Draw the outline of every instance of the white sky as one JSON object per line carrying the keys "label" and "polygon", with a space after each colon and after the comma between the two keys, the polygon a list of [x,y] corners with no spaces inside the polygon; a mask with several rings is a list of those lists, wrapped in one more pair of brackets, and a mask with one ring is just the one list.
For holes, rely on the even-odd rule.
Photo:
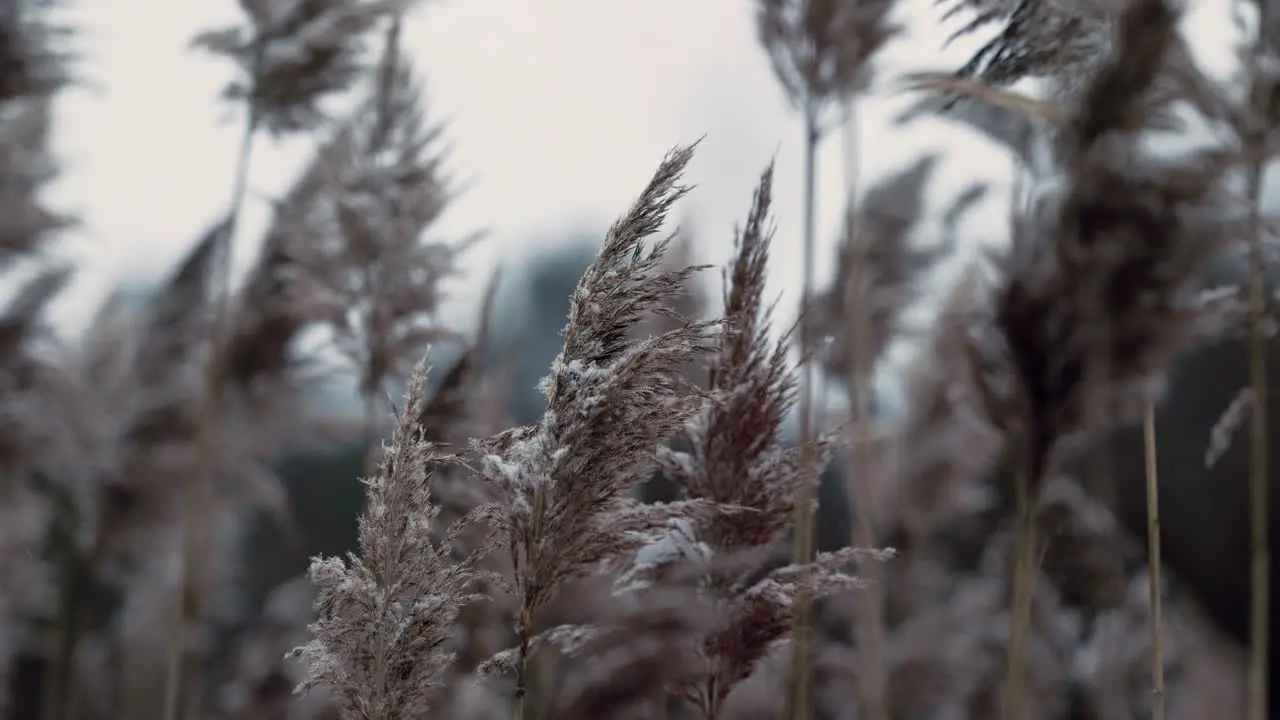
{"label": "white sky", "polygon": [[[605,226],[628,206],[670,146],[706,136],[687,179],[698,185],[676,217],[697,229],[703,261],[721,263],[728,255],[733,224],[743,217],[760,169],[777,154],[774,290],[789,292],[800,284],[801,131],[757,42],[751,0],[453,0],[426,4],[407,25],[405,45],[418,56],[438,118],[447,120],[455,175],[468,186],[441,227],[445,233],[487,229],[490,238],[472,257],[472,278],[481,279],[497,257],[514,266],[531,239]],[[84,261],[80,286],[59,312],[66,320],[80,320],[103,292],[122,277],[152,278],[166,271],[226,205],[242,118],[219,104],[216,95],[231,71],[218,61],[186,50],[189,39],[200,30],[241,19],[235,0],[86,0],[75,13],[90,88],[67,93],[56,139],[66,169],[53,199],[80,216],[84,226],[67,240]],[[891,102],[876,100],[863,104],[858,154],[863,178],[911,163],[926,151],[945,153],[929,192],[938,208],[976,179],[1001,184],[967,227],[999,228],[1009,163],[976,135],[936,120],[916,124],[908,131],[887,127]],[[939,27],[931,0],[904,0],[898,9],[912,29],[879,59],[885,80],[903,71],[956,66],[979,39],[940,50],[949,28]],[[237,265],[248,260],[266,219],[265,199],[284,189],[308,153],[305,142],[279,146],[264,139],[257,144],[250,185],[253,194],[239,240]],[[828,263],[840,219],[844,156],[840,133],[833,133],[820,158],[820,268]],[[1227,34],[1225,0],[1204,0],[1195,27],[1210,46],[1221,47]],[[481,282],[469,282],[462,291],[473,296]]]}

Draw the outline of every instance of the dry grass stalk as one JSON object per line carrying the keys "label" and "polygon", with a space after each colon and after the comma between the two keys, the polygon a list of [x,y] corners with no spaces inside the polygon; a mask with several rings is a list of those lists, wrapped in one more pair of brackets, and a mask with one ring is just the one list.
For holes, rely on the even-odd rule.
{"label": "dry grass stalk", "polygon": [[224,100],[245,106],[256,121],[250,124],[278,136],[317,129],[330,117],[323,104],[367,77],[369,68],[365,54],[370,33],[389,18],[401,15],[415,0],[239,0],[248,22],[204,32],[193,41],[194,46],[234,62],[241,74],[222,91]]}
{"label": "dry grass stalk", "polygon": [[1152,666],[1153,720],[1162,720],[1165,716],[1165,687],[1163,637],[1163,606],[1161,568],[1161,542],[1155,412],[1154,403],[1149,400],[1143,415],[1146,470],[1149,557],[1150,561],[1150,579],[1149,594],[1151,602]]}
{"label": "dry grass stalk", "polygon": [[913,91],[927,91],[954,98],[963,98],[980,101],[990,105],[1014,111],[1029,117],[1038,118],[1059,126],[1066,121],[1066,112],[1061,104],[1047,100],[1041,100],[1001,89],[978,79],[950,74],[925,72],[905,77],[906,89]]}
{"label": "dry grass stalk", "polygon": [[[60,411],[52,420],[59,430],[40,469],[58,506],[51,560],[59,566],[61,590],[58,650],[50,654],[45,710],[50,717],[77,717],[89,698],[77,691],[95,678],[81,676],[81,646],[113,644],[112,633],[89,621],[100,610],[90,605],[104,589],[120,593],[127,608],[155,588],[173,592],[164,571],[174,545],[164,541],[181,526],[181,480],[200,470],[196,445],[198,377],[208,330],[207,294],[214,247],[220,226],[208,231],[170,280],[139,310],[131,309],[120,294],[107,301],[84,338],[59,352],[57,371],[42,390]],[[278,270],[266,254],[245,289],[254,300],[254,312],[238,309],[230,370],[220,438],[216,492],[203,509],[215,531],[208,538],[221,556],[193,577],[193,589],[216,605],[228,584],[228,546],[241,532],[235,518],[264,508],[277,522],[288,523],[282,492],[274,475],[262,465],[263,459],[282,448],[294,446],[312,430],[310,421],[298,422],[297,391],[291,368],[282,355],[302,322],[280,302]],[[136,652],[120,673],[132,673]]]}
{"label": "dry grass stalk", "polygon": [[508,548],[513,569],[512,588],[519,608],[516,620],[518,647],[495,656],[481,670],[513,671],[516,678],[516,715],[522,715],[530,653],[545,639],[537,629],[538,613],[566,582],[585,576],[603,563],[617,562],[644,545],[670,522],[688,517],[698,503],[640,506],[630,495],[652,468],[657,449],[701,407],[702,398],[675,370],[708,349],[708,333],[717,323],[693,323],[641,342],[629,339],[631,328],[649,311],[661,309],[699,268],[661,272],[661,263],[670,240],[659,241],[646,250],[644,241],[661,227],[670,208],[686,191],[677,183],[694,150],[687,146],[669,154],[629,213],[611,226],[600,252],[574,291],[564,347],[542,384],[549,406],[539,425],[514,429],[479,442],[481,479],[492,486],[497,502],[488,506],[487,515]]}
{"label": "dry grass stalk", "polygon": [[[1043,171],[1043,155],[1033,151],[1038,133],[1028,119],[1034,118],[1049,122],[1057,134],[1070,117],[1072,107],[1079,104],[1089,80],[1114,49],[1114,37],[1119,17],[1128,4],[1125,0],[1087,0],[1083,2],[1031,2],[1027,0],[941,0],[948,5],[944,20],[968,10],[975,13],[971,20],[952,33],[951,41],[997,23],[1001,29],[954,73],[921,73],[907,76],[908,87],[930,91],[935,97],[908,113],[906,117],[918,115],[921,110],[942,109],[1010,147],[1036,170]],[[1232,112],[1222,93],[1198,68],[1183,38],[1174,37],[1158,77],[1140,100],[1151,128],[1179,128],[1182,122],[1168,110],[1173,101],[1186,101],[1209,118],[1227,119]],[[1041,78],[1049,80],[1049,98],[1035,98],[1003,89],[1024,78]],[[1065,160],[1061,148],[1055,154],[1055,165]]]}
{"label": "dry grass stalk", "polygon": [[[288,529],[290,522],[281,486],[266,465],[281,449],[314,447],[332,436],[300,413],[308,387],[291,346],[310,318],[290,293],[291,264],[281,251],[279,227],[269,233],[261,256],[233,305],[232,320],[218,360],[207,359],[197,339],[208,337],[210,311],[207,302],[212,250],[218,228],[187,265],[194,272],[196,259],[203,258],[203,273],[179,272],[170,291],[189,294],[192,303],[186,306],[161,297],[160,308],[185,307],[185,313],[158,316],[145,329],[154,354],[138,363],[137,376],[160,393],[145,405],[126,436],[136,443],[140,463],[161,461],[155,468],[129,470],[152,482],[165,480],[164,485],[129,489],[160,501],[163,520],[184,533],[187,491],[185,480],[206,471],[212,480],[201,506],[202,521],[208,529],[200,563],[174,582],[174,593],[183,585],[212,607],[217,601],[216,588],[226,583],[228,561],[245,512],[256,506],[264,507],[276,523]],[[201,416],[199,366],[213,363],[223,369],[219,382],[223,392],[217,416]],[[206,464],[199,444],[215,438],[213,465]],[[214,434],[201,441],[201,421],[217,423]],[[205,662],[203,653],[191,653],[190,665]],[[156,453],[155,444],[170,444],[171,453]],[[303,203],[305,193],[290,198]]]}
{"label": "dry grass stalk", "polygon": [[[1058,109],[1085,96],[1087,83],[1082,83],[1105,53],[1097,51],[1112,45],[1109,29],[1120,25],[1118,3],[1090,3],[1068,7],[1054,3],[998,2],[971,2],[979,11],[979,18],[956,34],[962,34],[990,21],[1007,19],[1004,29],[953,77],[916,78],[918,84],[931,85],[954,97],[968,95],[1027,111],[1061,125],[1067,119]],[[1143,93],[1143,109],[1137,109],[1136,116],[1145,116],[1143,122],[1154,125],[1163,104],[1175,99],[1187,100],[1204,114],[1218,118],[1235,116],[1209,81],[1197,70],[1183,41],[1175,36],[1168,48],[1155,83]],[[1058,102],[1047,103],[1009,95],[995,87],[1029,75],[1050,76]],[[1252,215],[1245,233],[1248,238],[1258,237],[1256,213]],[[1150,538],[1151,561],[1159,562],[1158,538]],[[1159,622],[1159,597],[1153,596],[1153,622]],[[1210,447],[1210,459],[1214,448],[1227,442],[1216,437]],[[1158,672],[1165,665],[1157,656],[1152,662]],[[1251,503],[1256,515],[1261,503],[1255,498]],[[1159,592],[1158,582],[1152,583],[1152,593]],[[1105,412],[1095,404],[1094,415]],[[1157,523],[1157,516],[1149,515],[1149,522]],[[1159,673],[1155,679],[1159,686],[1163,684]],[[1264,539],[1257,539],[1259,548],[1266,543]],[[1159,567],[1154,567],[1153,576],[1159,576]],[[1251,143],[1245,138],[1246,154]],[[1159,643],[1152,650],[1161,653]],[[1258,620],[1266,613],[1259,611]]]}
{"label": "dry grass stalk", "polygon": [[[1118,152],[1138,159],[1124,150],[1150,111],[1138,103],[1159,74],[1165,50],[1175,35],[1176,13],[1158,2],[1134,2],[1119,19],[1114,54],[1084,87],[1062,143],[1068,150],[1069,189],[1057,212],[1044,213],[1017,233],[995,312],[1004,353],[1014,366],[1012,393],[1003,390],[987,397],[990,414],[1014,422],[998,421],[1015,439],[1015,474],[1023,535],[1029,536],[1034,525],[1028,519],[1037,485],[1044,477],[1058,442],[1083,429],[1090,407],[1107,407],[1106,417],[1132,417],[1134,401],[1147,394],[1142,388],[1194,339],[1172,324],[1186,312],[1185,297],[1199,270],[1220,245],[1186,232],[1184,216],[1208,197],[1215,174],[1205,168],[1223,167],[1221,160],[1203,162],[1194,167],[1144,170],[1114,165]],[[1006,711],[1013,717],[1020,717],[1020,626],[1025,628],[1027,581],[1025,576],[1014,593],[1023,606],[1015,615]],[[1089,293],[1049,289],[1069,277],[1094,279]],[[1133,279],[1136,273],[1151,279],[1144,297],[1133,297],[1122,277]],[[1090,364],[1105,359],[1108,372],[1105,383],[1091,381]],[[1029,574],[1035,550],[1024,536],[1023,572]],[[1110,318],[1101,334],[1089,319],[1104,307]],[[1143,247],[1153,233],[1185,240]],[[1064,335],[1057,341],[1033,338],[1051,326]],[[1075,300],[1063,303],[1063,291]],[[1026,333],[1033,324],[1042,329]]]}
{"label": "dry grass stalk", "polygon": [[[1063,94],[1059,157],[1066,191],[1018,220],[1014,251],[989,298],[967,280],[933,332],[897,429],[875,424],[877,451],[853,456],[856,482],[878,481],[877,498],[858,497],[906,553],[883,568],[887,638],[851,646],[838,625],[766,659],[795,619],[789,609],[815,595],[856,580],[838,566],[857,552],[846,548],[814,565],[778,566],[760,561],[769,541],[786,532],[796,488],[810,484],[832,438],[783,448],[778,431],[796,392],[784,345],[767,341],[763,306],[767,181],[756,194],[718,325],[675,318],[650,339],[633,331],[651,309],[673,309],[691,278],[684,262],[641,237],[659,227],[686,157],[682,151],[667,162],[632,217],[618,225],[580,287],[564,350],[547,385],[552,409],[537,423],[473,445],[481,489],[463,463],[443,463],[428,482],[433,449],[506,426],[480,376],[487,328],[428,399],[403,414],[412,464],[393,448],[373,484],[363,533],[367,554],[339,574],[369,579],[324,588],[315,665],[349,687],[329,695],[372,714],[420,696],[435,716],[472,719],[510,716],[510,696],[469,682],[480,659],[510,644],[504,612],[522,621],[528,654],[541,643],[577,651],[557,658],[556,683],[541,683],[527,717],[652,717],[672,689],[685,693],[705,716],[778,717],[785,666],[816,664],[812,708],[820,718],[846,707],[853,686],[870,708],[884,682],[882,713],[997,715],[1003,684],[1029,717],[1065,717],[1072,694],[1096,717],[1132,717],[1154,710],[1146,678],[1168,672],[1169,713],[1187,713],[1183,660],[1199,653],[1179,623],[1185,608],[1159,604],[1158,550],[1151,550],[1152,576],[1131,578],[1124,593],[1127,544],[1113,518],[1080,484],[1054,475],[1070,439],[1097,430],[1094,414],[1150,419],[1154,385],[1177,350],[1244,319],[1236,297],[1194,295],[1189,281],[1220,237],[1245,235],[1244,202],[1227,199],[1215,183],[1220,157],[1196,158],[1187,168],[1128,155],[1134,132],[1150,124],[1156,93],[1145,78],[1171,72],[1154,46],[1170,42],[1163,17],[1122,22],[1118,7],[1103,20],[1140,61],[1080,69],[1078,90]],[[44,331],[43,312],[66,284],[66,269],[43,263],[42,250],[58,226],[34,191],[52,174],[43,142],[49,112],[23,46],[13,51],[13,14],[0,13],[0,262],[36,271],[0,316],[0,565],[19,586],[0,596],[0,660],[34,651],[44,663],[48,719],[163,716],[153,681],[162,672],[170,626],[153,622],[176,595],[190,593],[207,612],[183,631],[214,639],[235,592],[233,553],[251,509],[292,520],[279,482],[265,464],[317,425],[299,401],[306,389],[294,341],[312,323],[339,327],[335,308],[372,294],[330,292],[322,280],[397,251],[348,252],[365,241],[410,247],[403,214],[348,201],[361,192],[383,199],[395,193],[367,187],[400,166],[349,133],[346,157],[332,153],[333,138],[278,207],[263,253],[241,292],[226,298],[222,339],[207,345],[226,223],[213,227],[171,279],[134,312],[121,292],[103,307],[85,336],[64,345]],[[805,334],[830,302],[830,374],[851,378],[864,440],[868,376],[896,315],[911,300],[912,263],[901,244],[916,214],[916,178],[851,221],[836,289],[817,302],[807,296]],[[280,658],[311,618],[276,597],[236,643],[235,678],[204,675],[208,693],[184,681],[192,710],[206,693],[233,720],[336,713],[323,691],[295,699],[287,689],[303,679]],[[479,571],[509,570],[524,594],[416,618],[427,647],[404,673],[408,685],[390,683],[387,622],[357,626],[368,642],[334,636],[340,610],[396,594],[380,583],[389,574],[424,571],[451,587],[451,598],[504,589]],[[399,358],[416,350],[397,322],[372,323],[373,312],[345,317],[356,357]],[[1012,455],[1030,447],[1016,524],[983,479],[1001,432]],[[656,461],[686,479],[686,503],[648,508],[630,498]],[[418,321],[451,270],[452,255],[423,260],[426,282],[381,317]],[[192,476],[208,477],[200,563],[179,562]],[[413,115],[391,99],[402,65],[361,70],[376,86],[380,133]],[[442,518],[489,517],[509,543],[481,565],[487,534],[443,529]],[[317,129],[318,102],[292,116],[277,101],[300,87],[254,101],[281,111],[274,133]],[[245,3],[251,14],[301,9],[333,20],[359,3]],[[21,614],[47,608],[57,629],[45,651]],[[391,615],[439,600],[406,582]],[[216,667],[218,647],[191,649],[187,678]],[[681,375],[709,356],[710,392],[695,392]],[[568,591],[568,579],[600,571],[587,604]],[[217,406],[201,406],[202,372],[218,367]],[[1223,419],[1209,452],[1248,414],[1247,402]],[[277,45],[284,66],[323,44]],[[622,573],[619,589],[643,578],[658,585],[610,597],[608,583]],[[419,208],[440,207],[436,184],[423,180]],[[690,431],[684,453],[663,450],[669,434]],[[1229,226],[1195,214],[1203,204],[1233,216]],[[119,593],[122,606],[102,614],[99,591]],[[881,454],[884,440],[911,444],[905,457]],[[1026,674],[1005,679],[1011,655],[1023,654]],[[382,577],[373,571],[383,559],[401,563]],[[518,666],[519,650],[489,664]],[[17,716],[36,715],[32,706],[14,707]]]}
{"label": "dry grass stalk", "polygon": [[[987,91],[964,80],[976,80],[993,90],[1032,76],[1049,79],[1052,102],[1068,108],[1079,103],[1097,70],[1114,50],[1120,18],[1130,4],[1125,0],[1085,0],[1081,2],[1010,0],[943,0],[950,5],[948,17],[967,7],[978,14],[950,36],[952,40],[998,22],[1001,30],[987,42],[953,75],[956,89],[986,95]],[[1212,83],[1200,72],[1185,41],[1178,36],[1172,40],[1157,81],[1148,88],[1142,101],[1151,111],[1175,98],[1188,100],[1209,115],[1222,116],[1228,110]]]}
{"label": "dry grass stalk", "polygon": [[[854,410],[850,465],[853,475],[849,486],[854,532],[851,540],[853,547],[872,547],[877,543],[876,484],[879,471],[875,458],[872,398],[874,372],[897,327],[899,313],[915,300],[915,280],[934,254],[913,245],[911,231],[923,213],[924,189],[936,160],[927,157],[873,187],[858,206],[851,197],[833,287],[812,307],[806,308],[805,319],[833,338],[822,359],[829,373],[845,379],[850,405]],[[866,688],[864,699],[874,717],[882,703],[884,601],[878,583],[879,567],[867,567],[867,579],[878,586],[858,596],[854,614],[858,630],[859,683]]]}
{"label": "dry grass stalk", "polygon": [[428,346],[454,337],[435,318],[444,282],[457,272],[457,258],[474,238],[455,245],[442,240],[422,241],[451,200],[441,165],[440,128],[428,125],[420,78],[399,46],[400,20],[392,21],[375,84],[359,109],[335,129],[311,168],[323,190],[314,216],[303,219],[289,248],[310,295],[333,335],[336,346],[357,371],[371,464],[379,404],[390,379],[402,377],[408,363]]}
{"label": "dry grass stalk", "polygon": [[[227,718],[275,718],[286,710],[271,710],[272,704],[287,707],[291,717],[312,718],[319,708],[334,708],[333,693],[322,686],[304,696],[291,695],[290,689],[308,678],[311,668],[284,653],[308,639],[307,624],[312,621],[310,583],[302,576],[272,592],[261,619],[236,647],[233,674],[218,690],[218,708]],[[414,438],[434,448],[455,444],[471,434],[489,432],[505,422],[492,412],[492,389],[484,375],[484,357],[490,341],[488,326],[491,302],[484,302],[478,336],[469,344],[428,397],[410,406],[419,411],[416,417],[401,416],[401,422],[414,428]],[[433,717],[465,717],[474,701],[463,690],[474,685],[467,673],[481,660],[507,644],[501,613],[505,605],[490,594],[495,587],[483,571],[472,576],[467,593],[486,597],[487,601],[461,606],[450,628],[450,639],[439,651],[455,657],[444,665],[442,680],[422,690]],[[489,535],[482,526],[466,522],[466,515],[485,499],[470,482],[462,463],[439,461],[432,466],[427,488],[434,515],[428,534],[431,545],[461,561],[484,548]],[[490,570],[494,555],[485,555],[474,563],[477,570]],[[305,602],[305,613],[298,609]]]}
{"label": "dry grass stalk", "polygon": [[[805,160],[802,297],[801,313],[813,292],[815,264],[815,189],[817,147],[822,137],[825,116],[836,103],[850,99],[869,82],[869,60],[898,29],[888,22],[891,0],[761,0],[756,8],[760,39],[791,105],[803,115]],[[800,619],[796,626],[791,717],[806,718],[810,715],[809,610],[803,603],[797,610]],[[807,563],[814,554],[814,522],[810,498],[806,496],[797,504],[794,562]],[[804,444],[813,439],[813,373],[809,361],[801,366],[799,404],[799,443]],[[882,716],[882,690],[870,682],[861,701],[874,719]],[[809,335],[809,323],[801,321],[799,343],[803,357],[815,350],[815,339]]]}
{"label": "dry grass stalk", "polygon": [[[194,341],[193,332],[204,330],[201,311],[215,229],[200,240],[192,254],[161,293],[163,310],[152,317],[128,318],[121,303],[106,303],[83,347],[74,349],[62,363],[61,397],[75,409],[64,419],[67,444],[95,460],[79,467],[50,468],[65,492],[68,540],[56,562],[63,566],[60,638],[53,671],[48,676],[45,711],[50,718],[76,717],[81,710],[74,667],[80,642],[90,629],[86,625],[88,592],[125,556],[140,556],[136,548],[126,550],[118,545],[119,515],[113,511],[110,493],[125,491],[117,474],[122,468],[114,462],[118,453],[127,456],[135,449],[130,436],[145,427],[147,413],[172,409],[168,402],[189,400],[188,356],[182,344]],[[106,423],[104,415],[114,415],[116,422]]]}
{"label": "dry grass stalk", "polygon": [[316,605],[321,618],[310,627],[316,639],[294,652],[307,659],[312,671],[299,692],[323,683],[331,689],[345,717],[354,720],[392,720],[429,717],[428,692],[443,684],[454,656],[445,647],[462,607],[482,597],[469,590],[481,573],[476,564],[493,546],[485,543],[457,563],[452,557],[452,546],[471,518],[454,524],[439,544],[433,538],[434,524],[440,510],[430,496],[428,472],[449,459],[436,455],[418,423],[426,402],[426,366],[424,360],[411,376],[404,409],[377,475],[367,481],[369,502],[360,521],[360,556],[313,560],[310,575],[321,591]]}
{"label": "dry grass stalk", "polygon": [[222,368],[217,364],[224,356],[231,291],[232,246],[249,176],[254,139],[260,127],[276,135],[311,129],[325,118],[320,108],[321,101],[349,87],[366,73],[362,53],[366,36],[380,21],[404,8],[400,0],[314,0],[298,3],[275,0],[244,0],[240,3],[249,21],[244,25],[204,32],[193,40],[193,46],[233,61],[243,74],[224,89],[224,99],[243,104],[246,118],[223,233],[217,248],[218,261],[213,282],[214,314],[210,338],[211,347],[201,399],[200,448],[203,460],[197,477],[189,484],[182,544],[184,577],[179,595],[177,621],[166,691],[166,720],[188,714],[179,705],[196,703],[201,693],[197,686],[184,690],[184,674],[194,684],[194,665],[184,672],[181,666],[186,650],[182,626],[191,619],[198,619],[205,613],[188,580],[202,560],[194,539],[204,534],[198,509],[208,497],[214,479],[207,470],[215,463],[214,450],[221,440],[214,434],[220,401]]}
{"label": "dry grass stalk", "polygon": [[772,570],[731,562],[731,558],[761,557],[775,546],[790,526],[805,485],[815,486],[833,451],[831,436],[788,449],[781,446],[782,425],[795,400],[795,381],[786,360],[790,333],[774,343],[769,338],[770,307],[764,306],[764,289],[773,230],[770,218],[773,167],[760,178],[746,223],[736,237],[737,254],[726,274],[723,329],[710,362],[710,404],[687,428],[690,451],[664,450],[660,456],[664,474],[684,490],[686,498],[714,503],[724,509],[699,523],[682,524],[662,543],[642,551],[621,581],[628,587],[650,583],[674,564],[685,562],[711,564],[698,588],[718,619],[695,645],[704,668],[677,690],[708,720],[721,717],[729,695],[791,630],[795,603],[862,585],[862,581],[839,571],[841,565],[861,555],[872,555],[870,548],[819,554],[811,564],[793,564]]}
{"label": "dry grass stalk", "polygon": [[1280,40],[1275,9],[1270,2],[1257,2],[1257,36],[1247,65],[1250,83],[1247,104],[1236,123],[1244,155],[1248,213],[1250,393],[1260,401],[1253,403],[1250,426],[1249,494],[1252,556],[1249,681],[1249,720],[1262,720],[1268,716],[1270,664],[1271,564],[1269,538],[1268,416],[1267,411],[1267,347],[1263,329],[1268,304],[1261,213],[1263,173],[1272,151],[1272,129],[1278,115],[1274,96],[1278,82],[1275,67]]}

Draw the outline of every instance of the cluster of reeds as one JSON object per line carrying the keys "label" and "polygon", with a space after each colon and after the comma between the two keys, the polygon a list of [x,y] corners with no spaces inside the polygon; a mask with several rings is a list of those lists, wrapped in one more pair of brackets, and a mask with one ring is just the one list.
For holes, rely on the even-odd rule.
{"label": "cluster of reeds", "polygon": [[[502,369],[488,366],[492,284],[475,337],[465,338],[438,316],[442,290],[471,238],[440,238],[433,229],[451,196],[421,85],[398,39],[409,0],[242,0],[244,25],[203,34],[195,44],[234,61],[242,72],[225,96],[245,109],[244,139],[226,213],[142,306],[113,294],[80,338],[52,334],[43,313],[72,275],[45,251],[69,222],[44,208],[38,192],[56,173],[49,150],[50,102],[70,74],[49,3],[29,0],[0,15],[0,267],[18,288],[0,318],[0,675],[13,679],[0,712],[14,718],[676,718],[1042,718],[1198,716],[1209,701],[1227,702],[1238,679],[1230,649],[1175,595],[1165,609],[1157,512],[1150,513],[1149,564],[1117,520],[1108,484],[1140,482],[1087,459],[1115,427],[1146,422],[1149,458],[1156,448],[1153,413],[1166,377],[1182,353],[1239,327],[1252,338],[1251,385],[1204,442],[1218,456],[1246,416],[1252,422],[1255,586],[1249,709],[1265,718],[1269,630],[1266,435],[1265,334],[1269,329],[1259,195],[1274,106],[1272,19],[1264,11],[1245,103],[1236,102],[1196,72],[1169,3],[966,2],[975,24],[1002,22],[999,34],[956,74],[913,78],[955,113],[1011,112],[1053,149],[1051,188],[1011,202],[1007,249],[964,264],[916,345],[901,413],[887,413],[874,402],[872,380],[941,262],[952,261],[959,217],[991,191],[975,185],[934,219],[925,200],[937,158],[925,158],[863,191],[850,187],[832,287],[815,288],[814,162],[838,106],[853,118],[877,51],[899,32],[888,0],[761,0],[760,39],[805,128],[804,300],[795,330],[777,331],[766,282],[770,253],[784,248],[770,215],[775,172],[763,171],[723,275],[722,308],[699,307],[699,273],[664,232],[694,146],[675,148],[606,237],[573,293],[561,351],[540,386],[547,403],[537,422],[504,430]],[[311,560],[309,576],[276,585],[251,613],[240,573],[248,531],[260,518],[293,539],[299,522],[272,463],[283,455],[353,437],[365,443],[364,501],[354,553]],[[260,133],[314,136],[317,153],[281,198],[248,278],[235,283],[229,254]],[[1160,159],[1142,145],[1143,133],[1176,120],[1183,105],[1232,125],[1240,146]],[[818,479],[832,461],[845,471],[852,533],[843,547],[816,553],[813,533]],[[329,421],[308,404],[319,366],[335,354],[355,373],[362,410],[358,424]],[[1200,292],[1206,267],[1241,246],[1250,250],[1251,292]],[[848,396],[849,422],[819,428],[819,373]],[[428,382],[428,345],[463,344],[441,380]],[[1003,87],[1030,74],[1052,80],[1050,99],[1021,98]],[[657,476],[671,486],[671,502],[646,502],[639,489]],[[1144,485],[1155,511],[1159,477],[1152,461]],[[317,328],[336,354],[299,342]],[[328,109],[337,95],[357,100],[350,115]],[[402,409],[385,396],[408,373]],[[1243,199],[1228,180],[1239,169],[1247,181]],[[390,445],[375,443],[391,416]]]}

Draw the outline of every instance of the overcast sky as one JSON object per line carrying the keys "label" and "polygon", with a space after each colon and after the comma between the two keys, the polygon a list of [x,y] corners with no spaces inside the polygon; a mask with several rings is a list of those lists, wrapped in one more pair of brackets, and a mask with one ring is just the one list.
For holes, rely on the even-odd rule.
{"label": "overcast sky", "polygon": [[[668,147],[706,136],[689,175],[696,186],[677,218],[696,229],[703,261],[720,262],[728,256],[732,225],[744,215],[758,173],[773,155],[777,156],[775,291],[795,289],[800,275],[801,130],[757,41],[750,0],[451,0],[422,6],[406,28],[406,44],[425,70],[428,95],[453,147],[452,171],[467,188],[440,228],[445,233],[487,229],[490,239],[472,256],[471,269],[480,278],[497,257],[516,264],[526,242],[584,228],[598,233],[633,200]],[[66,170],[53,199],[80,216],[84,226],[67,241],[85,261],[81,284],[59,315],[78,319],[112,283],[128,277],[153,278],[166,271],[226,205],[242,119],[216,101],[230,70],[218,61],[187,51],[188,39],[203,29],[240,20],[235,0],[92,0],[75,11],[89,86],[66,94],[56,139]],[[974,134],[934,120],[903,130],[890,127],[886,116],[904,99],[889,91],[861,105],[857,154],[864,177],[909,164],[926,152],[942,152],[943,162],[928,192],[936,208],[975,181],[993,182],[999,199],[1009,177],[1009,162]],[[898,9],[910,30],[880,57],[882,86],[904,71],[956,66],[981,38],[941,49],[952,26],[940,27],[932,0],[904,0]],[[246,263],[266,219],[266,199],[285,188],[309,152],[307,143],[279,145],[260,140],[251,174],[251,198],[238,240],[237,258]],[[840,213],[845,148],[837,131],[824,145],[820,163],[820,232],[824,248],[833,247]],[[1195,20],[1208,45],[1222,45],[1225,0],[1202,0],[1220,9]],[[978,210],[969,228],[997,227],[1003,212],[997,198]]]}

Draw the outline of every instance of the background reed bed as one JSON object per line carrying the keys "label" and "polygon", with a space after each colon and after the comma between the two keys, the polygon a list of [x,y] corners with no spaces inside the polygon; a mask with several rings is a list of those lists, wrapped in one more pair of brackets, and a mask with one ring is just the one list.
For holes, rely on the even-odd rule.
{"label": "background reed bed", "polygon": [[[0,16],[0,271],[15,290],[0,314],[0,526],[0,715],[16,720],[520,718],[993,718],[1272,717],[1270,410],[1272,225],[1262,208],[1279,66],[1270,7],[1241,3],[1256,21],[1239,88],[1223,86],[1201,73],[1185,40],[1180,7],[1166,0],[1069,3],[990,0],[943,3],[936,20],[995,32],[963,67],[902,82],[919,102],[901,121],[938,112],[1000,141],[1022,170],[1000,249],[970,262],[957,261],[957,224],[992,189],[974,183],[937,214],[926,200],[938,161],[931,156],[854,188],[855,155],[836,255],[818,257],[814,221],[816,144],[879,82],[876,55],[900,31],[894,3],[881,0],[763,0],[754,4],[760,43],[804,127],[804,226],[795,233],[774,223],[775,167],[762,169],[717,286],[696,259],[698,235],[671,229],[697,143],[672,148],[563,292],[569,306],[556,357],[540,369],[536,411],[518,409],[514,341],[493,325],[501,273],[490,277],[474,333],[441,311],[450,281],[483,232],[444,238],[437,223],[454,196],[444,135],[401,40],[411,0],[240,0],[244,23],[203,33],[193,44],[237,67],[226,93],[245,123],[226,210],[144,302],[115,292],[80,336],[52,333],[46,313],[75,271],[51,251],[75,223],[47,209],[42,189],[59,174],[49,140],[54,97],[78,77],[72,37],[49,0],[21,0]],[[260,136],[312,138],[316,151],[274,209],[247,279],[233,283],[230,252]],[[800,252],[805,270],[799,319],[788,325],[766,281],[771,256]],[[336,420],[313,403],[337,365],[358,380],[354,420]],[[1216,142],[1176,155],[1152,152],[1148,139],[1194,120],[1217,124]],[[875,395],[892,344],[911,345],[900,408]],[[1049,93],[1025,96],[1013,85],[1029,76],[1046,80]],[[832,282],[819,287],[817,264],[834,267]],[[846,415],[822,414],[839,394]]]}

